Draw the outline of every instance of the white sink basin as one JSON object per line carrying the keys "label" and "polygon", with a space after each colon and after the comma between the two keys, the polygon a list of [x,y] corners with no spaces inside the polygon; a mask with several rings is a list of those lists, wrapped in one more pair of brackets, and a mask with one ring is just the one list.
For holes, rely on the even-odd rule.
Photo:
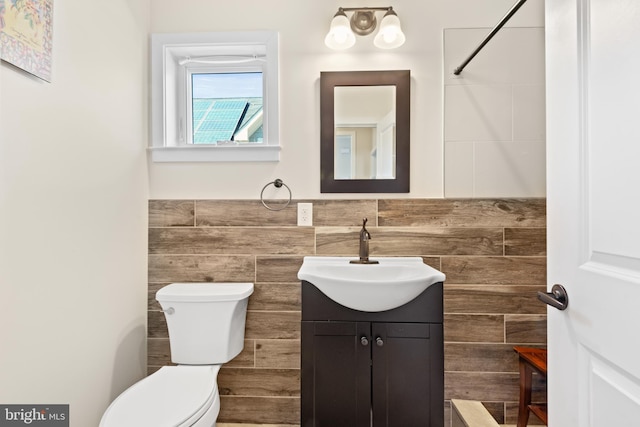
{"label": "white sink basin", "polygon": [[376,312],[388,310],[404,305],[416,297],[431,285],[445,280],[445,274],[423,263],[422,257],[371,257],[370,260],[377,260],[380,264],[351,264],[350,260],[357,260],[357,257],[304,257],[303,264],[298,273],[298,278],[309,282],[314,285],[327,296],[336,302],[351,309],[368,312]]}

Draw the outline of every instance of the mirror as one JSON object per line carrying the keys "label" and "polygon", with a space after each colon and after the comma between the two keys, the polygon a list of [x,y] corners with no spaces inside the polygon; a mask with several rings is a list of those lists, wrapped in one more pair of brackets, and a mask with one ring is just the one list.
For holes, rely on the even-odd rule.
{"label": "mirror", "polygon": [[395,71],[322,72],[320,82],[321,114],[321,193],[349,192],[358,193],[409,192],[410,74],[409,70]]}
{"label": "mirror", "polygon": [[334,159],[334,179],[395,179],[395,128],[396,124],[395,101],[395,86],[389,85],[382,86],[342,86],[334,88],[334,130],[335,134]]}

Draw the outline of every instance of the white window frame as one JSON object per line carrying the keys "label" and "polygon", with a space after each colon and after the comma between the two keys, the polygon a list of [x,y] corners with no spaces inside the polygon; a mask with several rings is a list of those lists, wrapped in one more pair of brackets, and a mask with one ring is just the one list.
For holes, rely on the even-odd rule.
{"label": "white window frame", "polygon": [[[250,161],[279,161],[280,152],[279,125],[278,33],[270,31],[249,32],[176,33],[159,33],[151,35],[151,157],[153,162],[227,162]],[[261,70],[263,74],[263,142],[258,144],[226,145],[191,144],[190,128],[191,72],[237,72]]]}

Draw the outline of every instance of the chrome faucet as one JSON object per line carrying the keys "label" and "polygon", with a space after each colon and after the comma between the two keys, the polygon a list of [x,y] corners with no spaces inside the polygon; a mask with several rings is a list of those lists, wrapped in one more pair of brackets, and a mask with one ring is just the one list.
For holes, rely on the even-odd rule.
{"label": "chrome faucet", "polygon": [[362,230],[360,230],[359,243],[359,259],[350,261],[350,263],[357,264],[377,264],[380,262],[373,260],[369,260],[369,240],[371,240],[371,236],[369,232],[366,228],[367,218],[363,218]]}

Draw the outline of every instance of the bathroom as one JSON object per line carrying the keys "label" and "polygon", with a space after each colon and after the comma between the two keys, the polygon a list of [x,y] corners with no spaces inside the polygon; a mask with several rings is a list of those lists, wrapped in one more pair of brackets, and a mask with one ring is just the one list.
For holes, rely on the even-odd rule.
{"label": "bathroom", "polygon": [[[528,58],[544,56],[544,1],[529,0],[506,27],[519,33],[496,39],[469,67],[497,78],[466,93],[451,71],[513,4],[512,0],[433,0],[368,4],[352,1],[306,2],[298,0],[222,2],[149,0],[81,1],[55,2],[53,82],[45,83],[4,62],[0,63],[0,300],[12,302],[2,309],[0,403],[70,404],[71,426],[96,426],[107,405],[125,388],[169,361],[162,314],[152,301],[153,292],[170,281],[256,281],[256,290],[249,303],[245,351],[219,373],[222,402],[221,423],[295,424],[299,416],[299,284],[295,274],[304,255],[357,255],[357,227],[364,216],[372,223],[372,254],[424,256],[426,262],[445,272],[445,398],[481,400],[499,422],[513,425],[517,409],[517,362],[511,348],[515,344],[545,345],[546,337],[545,308],[534,297],[545,285],[544,63],[528,64]],[[280,160],[276,162],[230,163],[155,163],[149,160],[149,33],[202,31],[273,30],[280,32]],[[319,72],[386,69],[411,70],[411,192],[396,194],[328,194],[320,192]],[[322,42],[337,7],[390,5],[397,11],[408,41],[394,51],[378,51],[368,38],[360,38],[350,51],[332,52]],[[258,201],[262,187],[280,177],[291,189],[294,201],[313,202],[314,227],[296,227],[295,207],[277,212],[267,211]],[[165,242],[166,233],[189,227],[195,242],[202,228],[224,234],[201,254]],[[501,99],[529,100],[505,109]],[[470,96],[484,106],[480,114],[468,104]],[[525,74],[504,65],[527,69]],[[526,51],[516,40],[528,41]]]}

